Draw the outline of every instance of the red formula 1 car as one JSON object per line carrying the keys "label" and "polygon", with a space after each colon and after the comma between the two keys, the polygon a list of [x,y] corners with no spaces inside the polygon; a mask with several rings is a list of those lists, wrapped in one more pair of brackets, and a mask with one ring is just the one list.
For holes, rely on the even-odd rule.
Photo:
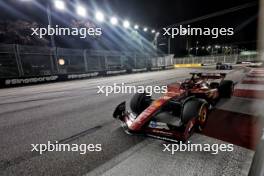
{"label": "red formula 1 car", "polygon": [[113,116],[115,118],[120,120],[125,131],[130,134],[140,134],[156,138],[175,142],[180,140],[185,142],[193,133],[196,130],[201,132],[205,127],[210,109],[214,106],[219,99],[223,97],[228,98],[232,96],[234,85],[233,81],[224,79],[226,75],[221,73],[191,73],[191,78],[184,81],[185,82],[168,85],[167,93],[158,99],[154,100],[145,93],[141,93],[135,94],[131,100],[130,105],[131,112],[126,110],[126,101],[119,104],[115,110]]}

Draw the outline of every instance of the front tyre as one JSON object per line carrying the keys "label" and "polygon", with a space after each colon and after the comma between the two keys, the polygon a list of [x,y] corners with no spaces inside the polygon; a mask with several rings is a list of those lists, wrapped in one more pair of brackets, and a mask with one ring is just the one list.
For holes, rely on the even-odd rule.
{"label": "front tyre", "polygon": [[136,113],[134,114],[138,115],[146,109],[151,103],[151,96],[147,96],[147,94],[145,93],[136,93],[132,98],[130,102],[130,107],[133,113]]}

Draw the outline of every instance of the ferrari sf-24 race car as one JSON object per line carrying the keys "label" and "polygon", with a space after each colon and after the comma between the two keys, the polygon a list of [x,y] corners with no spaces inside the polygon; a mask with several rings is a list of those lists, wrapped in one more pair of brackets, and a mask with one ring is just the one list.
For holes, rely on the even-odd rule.
{"label": "ferrari sf-24 race car", "polygon": [[167,93],[157,99],[153,99],[145,93],[138,93],[133,96],[130,103],[131,112],[126,110],[126,102],[123,102],[117,106],[114,112],[113,117],[120,120],[123,128],[128,134],[133,134],[144,135],[155,138],[164,140],[177,142],[180,141],[185,141],[196,131],[201,132],[205,127],[210,110],[214,107],[220,98],[231,98],[234,88],[234,83],[230,80],[225,80],[226,74],[222,73],[191,73],[191,78],[182,82],[171,84],[167,86]]}

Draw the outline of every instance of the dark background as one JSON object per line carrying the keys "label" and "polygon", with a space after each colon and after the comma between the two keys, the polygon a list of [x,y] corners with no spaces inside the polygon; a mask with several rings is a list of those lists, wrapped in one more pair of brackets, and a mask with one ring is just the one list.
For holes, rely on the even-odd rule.
{"label": "dark background", "polygon": [[[92,26],[98,26],[103,28],[103,36],[94,38],[90,37],[86,39],[80,39],[77,37],[55,37],[56,46],[60,47],[75,48],[107,49],[110,50],[125,50],[132,51],[138,49],[130,39],[131,35],[120,28],[105,24],[98,24],[94,19],[94,11],[99,10],[105,13],[106,17],[114,15],[122,19],[127,19],[131,21],[131,25],[137,24],[158,30],[170,25],[233,7],[247,3],[257,2],[258,1],[246,0],[187,0],[117,0],[84,0],[82,1],[66,0],[67,8],[69,12],[60,12],[52,8],[52,1],[36,1],[36,3],[24,2],[18,0],[0,1],[0,43],[12,43],[35,45],[50,45],[50,39],[48,38],[41,40],[35,37],[30,36],[29,26],[47,26],[48,23],[46,11],[46,6],[50,3],[52,14],[52,18],[53,24],[58,24],[61,26],[73,26],[77,23],[88,24]],[[171,53],[178,55],[184,55],[188,54],[186,48],[195,47],[199,47],[211,45],[226,45],[248,50],[256,50],[258,3],[254,7],[249,8],[190,24],[193,27],[223,27],[227,28],[231,27],[235,28],[239,27],[239,30],[235,30],[235,36],[223,36],[216,39],[204,36],[177,37],[171,41]],[[75,15],[74,5],[79,2],[86,5],[88,14],[87,19],[81,19]],[[161,36],[158,39],[158,43],[164,43],[159,48],[167,53],[167,43],[168,39]],[[147,39],[147,41],[152,42],[154,38],[152,34],[146,34],[142,31],[140,34]],[[209,53],[198,52],[198,55],[208,54]],[[198,45],[195,43],[198,41]]]}

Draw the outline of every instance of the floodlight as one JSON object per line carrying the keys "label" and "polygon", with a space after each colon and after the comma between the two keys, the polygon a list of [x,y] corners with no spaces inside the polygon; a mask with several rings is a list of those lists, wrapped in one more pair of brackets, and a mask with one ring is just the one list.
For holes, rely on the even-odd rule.
{"label": "floodlight", "polygon": [[61,57],[58,61],[58,64],[62,66],[65,65],[65,60],[62,58]]}
{"label": "floodlight", "polygon": [[98,13],[97,11],[95,16],[97,21],[102,22],[104,21],[104,14],[102,12],[98,11]]}
{"label": "floodlight", "polygon": [[110,21],[111,21],[111,24],[116,25],[118,24],[118,19],[116,17],[112,17]]}
{"label": "floodlight", "polygon": [[130,22],[126,20],[123,22],[123,26],[126,28],[129,28],[130,24]]}
{"label": "floodlight", "polygon": [[54,3],[54,7],[57,9],[62,11],[65,10],[65,5],[64,1],[60,0],[55,0]]}
{"label": "floodlight", "polygon": [[84,17],[87,15],[87,12],[85,8],[81,5],[77,5],[76,10],[76,12],[79,16]]}

